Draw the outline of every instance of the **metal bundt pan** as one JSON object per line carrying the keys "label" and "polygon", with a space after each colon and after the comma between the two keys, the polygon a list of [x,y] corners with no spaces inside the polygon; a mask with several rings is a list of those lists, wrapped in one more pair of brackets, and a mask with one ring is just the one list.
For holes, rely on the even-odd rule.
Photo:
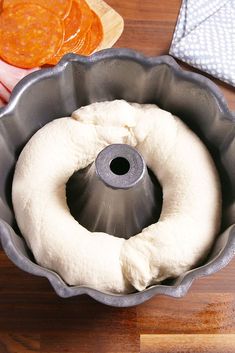
{"label": "metal bundt pan", "polygon": [[[185,295],[195,278],[211,274],[221,269],[231,260],[235,250],[235,120],[218,88],[208,79],[200,75],[182,70],[170,56],[147,58],[138,53],[125,49],[108,49],[97,53],[89,57],[81,57],[72,54],[66,55],[56,67],[42,70],[31,74],[20,82],[14,90],[9,104],[0,111],[0,236],[3,247],[8,257],[21,269],[38,276],[47,277],[57,294],[62,297],[68,297],[87,293],[98,301],[112,306],[125,307],[139,304],[156,295],[162,294],[174,297],[181,297]],[[168,281],[160,285],[153,286],[141,292],[125,295],[113,295],[105,293],[83,286],[69,286],[54,272],[35,264],[33,257],[19,231],[15,222],[11,199],[11,187],[15,163],[22,148],[33,134],[46,123],[56,118],[69,115],[80,106],[94,102],[115,99],[124,99],[128,101],[143,103],[155,103],[164,109],[176,114],[182,119],[200,136],[211,152],[219,171],[222,185],[223,201],[223,215],[221,231],[205,263],[174,280]]]}

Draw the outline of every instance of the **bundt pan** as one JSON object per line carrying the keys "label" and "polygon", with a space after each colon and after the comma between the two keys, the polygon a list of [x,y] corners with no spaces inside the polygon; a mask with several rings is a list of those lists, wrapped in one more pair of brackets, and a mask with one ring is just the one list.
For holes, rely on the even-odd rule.
{"label": "bundt pan", "polygon": [[[186,294],[194,279],[214,273],[226,265],[232,258],[235,251],[235,120],[227,105],[223,96],[215,84],[201,75],[182,70],[170,56],[147,58],[136,52],[125,49],[108,49],[97,53],[89,57],[84,57],[71,54],[66,55],[57,66],[30,74],[19,83],[14,90],[8,106],[0,110],[0,236],[3,247],[7,255],[19,268],[34,275],[47,277],[57,294],[62,297],[69,297],[87,293],[98,301],[112,306],[125,307],[139,304],[156,295],[162,294],[174,297],[181,297]],[[154,103],[178,116],[192,129],[196,132],[209,149],[217,166],[221,179],[223,199],[223,210],[221,231],[206,261],[196,268],[184,273],[178,278],[166,281],[159,285],[152,286],[143,291],[125,295],[114,295],[100,292],[91,288],[80,286],[70,286],[65,283],[58,274],[36,264],[31,253],[17,227],[12,208],[11,193],[12,181],[15,164],[20,152],[31,136],[45,124],[54,119],[64,116],[69,116],[76,108],[98,101],[113,100],[124,99],[131,102],[148,103]]]}

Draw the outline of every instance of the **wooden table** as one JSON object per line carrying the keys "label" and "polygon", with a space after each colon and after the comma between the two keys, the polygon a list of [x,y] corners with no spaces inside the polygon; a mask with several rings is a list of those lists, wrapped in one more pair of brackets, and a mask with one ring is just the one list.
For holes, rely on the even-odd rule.
{"label": "wooden table", "polygon": [[[29,353],[33,352],[52,353],[135,353],[139,352],[144,353],[200,353],[204,352],[223,353],[235,353],[235,259],[225,269],[212,276],[196,281],[185,298],[175,299],[164,297],[155,297],[148,302],[136,307],[124,309],[113,308],[102,305],[87,297],[64,299],[57,297],[46,279],[34,277],[21,271],[12,264],[0,249],[0,353]],[[116,47],[130,47],[149,55],[167,54],[171,40],[180,5],[181,0],[107,0],[125,19],[125,30]],[[235,110],[235,89],[216,80],[229,102],[230,107]]]}

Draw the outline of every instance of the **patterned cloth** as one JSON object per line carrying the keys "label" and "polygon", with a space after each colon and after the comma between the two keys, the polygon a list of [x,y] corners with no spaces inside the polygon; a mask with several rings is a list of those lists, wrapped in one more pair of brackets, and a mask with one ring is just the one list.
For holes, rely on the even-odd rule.
{"label": "patterned cloth", "polygon": [[170,50],[170,54],[185,62],[218,78],[234,86],[235,86],[235,0],[183,0]]}

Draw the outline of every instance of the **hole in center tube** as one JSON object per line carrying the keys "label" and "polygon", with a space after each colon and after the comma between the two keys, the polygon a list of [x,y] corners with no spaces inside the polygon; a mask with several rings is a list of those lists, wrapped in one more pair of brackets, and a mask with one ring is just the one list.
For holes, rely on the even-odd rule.
{"label": "hole in center tube", "polygon": [[113,173],[117,175],[123,175],[127,173],[128,173],[129,169],[130,169],[130,165],[129,161],[125,158],[121,157],[117,157],[113,159],[110,164],[110,168]]}

